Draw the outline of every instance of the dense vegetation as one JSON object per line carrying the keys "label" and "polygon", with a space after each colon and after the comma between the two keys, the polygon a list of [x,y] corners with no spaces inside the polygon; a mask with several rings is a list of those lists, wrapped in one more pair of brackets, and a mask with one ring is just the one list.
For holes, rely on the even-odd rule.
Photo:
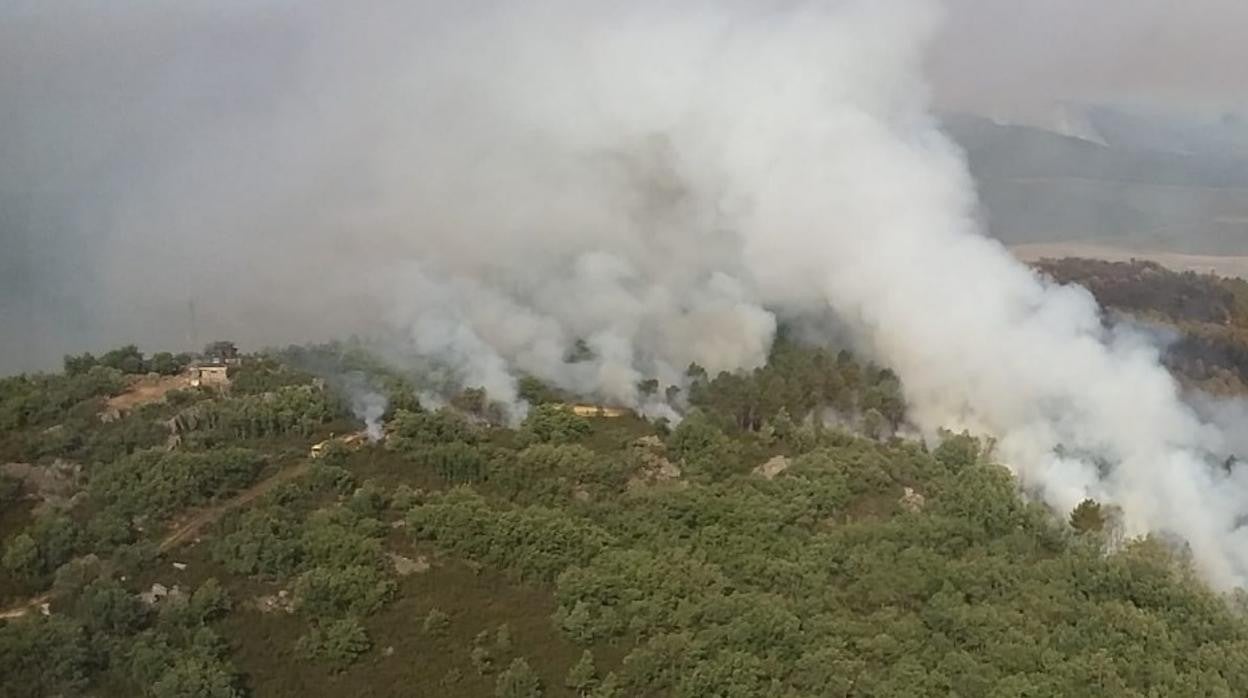
{"label": "dense vegetation", "polygon": [[[1012,478],[980,440],[953,433],[929,444],[892,436],[906,422],[899,377],[846,354],[801,346],[782,337],[764,368],[713,377],[694,365],[683,389],[647,382],[642,391],[667,394],[686,414],[678,424],[632,416],[584,418],[559,404],[570,397],[529,377],[522,386],[534,404],[523,421],[509,428],[482,390],[464,390],[439,409],[426,409],[413,394],[420,377],[398,374],[349,344],[240,357],[228,391],[178,389],[102,422],[103,401],[130,389],[125,368],[73,358],[74,371],[0,381],[0,458],[23,463],[0,478],[1,607],[27,611],[0,622],[0,696],[78,695],[187,697],[389,695],[608,696],[1235,696],[1248,688],[1248,625],[1238,614],[1243,602],[1214,595],[1194,578],[1183,555],[1156,539],[1123,541],[1111,509],[1089,500],[1073,512],[1053,512],[1020,499]],[[330,440],[311,458],[311,445],[361,427],[347,412],[360,387],[389,396],[383,441]]]}

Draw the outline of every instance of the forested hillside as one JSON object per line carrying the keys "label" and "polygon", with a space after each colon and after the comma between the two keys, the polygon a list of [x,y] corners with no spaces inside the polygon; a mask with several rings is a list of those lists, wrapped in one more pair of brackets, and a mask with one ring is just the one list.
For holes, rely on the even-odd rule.
{"label": "forested hillside", "polygon": [[1245,226],[1245,191],[1248,186],[1248,162],[1239,137],[1201,126],[1185,132],[1178,122],[1171,128],[1150,128],[1129,114],[1100,111],[1091,118],[1094,141],[1026,125],[1002,123],[984,117],[965,114],[942,114],[942,127],[965,151],[991,234],[1012,245],[1032,243],[1093,242],[1114,246],[1196,254],[1244,255],[1248,250],[1248,230]]}
{"label": "forested hillside", "polygon": [[1076,283],[1086,287],[1104,308],[1163,329],[1167,342],[1164,357],[1171,370],[1188,385],[1210,393],[1226,395],[1248,392],[1248,280],[1189,272],[1175,272],[1153,262],[1111,262],[1089,259],[1043,260],[1034,266],[1060,283]]}
{"label": "forested hillside", "polygon": [[[567,404],[592,398],[564,394],[530,377],[521,385],[533,408],[513,425],[482,391],[466,389],[439,406],[416,398],[421,377],[395,372],[351,345],[334,345],[241,356],[230,366],[228,387],[175,387],[144,402],[117,400],[196,359],[122,349],[102,357],[69,357],[62,373],[0,379],[0,537],[3,541],[0,599],[0,696],[488,696],[871,697],[952,696],[1236,696],[1248,688],[1248,631],[1238,598],[1216,596],[1195,579],[1182,554],[1158,540],[1124,540],[1112,508],[1089,501],[1068,513],[1026,503],[986,442],[948,433],[937,443],[907,438],[900,378],[887,369],[781,338],[765,368],[715,377],[691,365],[687,390],[646,381],[642,392],[663,393],[685,413],[679,424],[637,415],[579,417]],[[1239,321],[1239,303],[1191,279],[1176,280],[1189,302],[1140,301],[1163,315],[1208,325]],[[381,439],[368,441],[354,412],[361,389],[386,398]]]}

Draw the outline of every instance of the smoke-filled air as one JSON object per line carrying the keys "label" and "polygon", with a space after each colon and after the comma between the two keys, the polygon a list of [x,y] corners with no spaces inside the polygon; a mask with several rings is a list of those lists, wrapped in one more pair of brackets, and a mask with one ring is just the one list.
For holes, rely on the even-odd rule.
{"label": "smoke-filled air", "polygon": [[[714,372],[761,366],[781,324],[838,328],[835,339],[898,371],[915,427],[930,437],[945,426],[988,435],[1028,491],[1064,513],[1088,496],[1120,506],[1126,533],[1165,532],[1187,539],[1199,569],[1219,588],[1242,584],[1248,574],[1248,537],[1237,527],[1248,506],[1248,482],[1208,463],[1226,455],[1222,432],[1189,409],[1146,336],[1105,324],[1089,292],[1046,282],[980,231],[975,191],[962,155],[930,116],[922,65],[929,40],[941,25],[941,7],[925,0],[552,2],[380,3],[340,11],[323,2],[258,11],[202,9],[199,19],[240,44],[197,45],[196,65],[221,54],[220,74],[191,76],[179,61],[141,71],[140,100],[100,115],[100,128],[128,133],[125,149],[96,156],[125,166],[121,181],[93,183],[97,195],[74,219],[96,257],[92,270],[113,302],[160,310],[172,329],[121,330],[125,336],[183,335],[182,309],[194,297],[201,322],[255,344],[360,333],[385,339],[389,356],[434,361],[518,411],[516,378],[527,373],[577,393],[659,414],[670,407],[645,403],[636,386],[644,378],[680,385],[691,362]],[[256,58],[243,29],[280,40],[282,50]],[[67,171],[44,172],[86,188],[93,168],[73,162]],[[206,89],[183,82],[213,79],[231,85]],[[580,339],[585,360],[567,361]],[[86,314],[123,315],[118,310],[89,308]]]}

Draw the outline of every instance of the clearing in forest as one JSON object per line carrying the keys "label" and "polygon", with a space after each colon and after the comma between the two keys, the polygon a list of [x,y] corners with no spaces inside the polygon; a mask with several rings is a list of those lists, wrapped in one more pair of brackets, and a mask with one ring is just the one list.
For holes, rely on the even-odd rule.
{"label": "clearing in forest", "polygon": [[124,412],[148,404],[164,400],[166,393],[176,389],[186,389],[190,387],[190,374],[183,373],[178,375],[170,376],[143,376],[134,380],[125,392],[119,395],[109,398],[106,404],[109,409],[119,412]]}

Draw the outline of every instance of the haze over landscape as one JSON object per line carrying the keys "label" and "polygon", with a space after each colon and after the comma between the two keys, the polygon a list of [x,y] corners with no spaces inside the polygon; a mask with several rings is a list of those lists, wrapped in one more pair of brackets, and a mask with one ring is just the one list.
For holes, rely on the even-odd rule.
{"label": "haze over landscape", "polygon": [[[405,139],[368,130],[362,120],[410,118],[419,123],[402,56],[434,49],[379,50],[357,47],[353,37],[376,30],[371,46],[410,40],[418,45],[438,24],[402,18],[432,13],[449,22],[445,8],[400,12],[384,3],[357,17],[326,20],[326,11],[296,12],[285,2],[187,3],[155,10],[138,3],[12,2],[4,8],[0,93],[7,112],[0,130],[0,235],[5,250],[1,315],[7,328],[0,346],[0,368],[47,367],[68,350],[134,340],[193,346],[187,304],[197,298],[196,334],[237,336],[251,344],[278,343],[372,328],[359,317],[376,315],[365,292],[332,272],[362,252],[351,240],[365,225],[347,215],[398,173],[381,173],[364,143],[382,149]],[[1168,2],[1032,5],[960,0],[949,3],[922,66],[944,126],[969,156],[990,232],[1011,244],[1093,241],[1149,251],[1236,255],[1248,253],[1248,213],[1242,205],[1248,132],[1240,116],[1248,91],[1234,82],[1242,5],[1220,0],[1189,10]],[[339,219],[282,220],[309,199]],[[312,268],[334,303],[307,303]]]}
{"label": "haze over landscape", "polygon": [[[47,363],[53,346],[91,347],[96,337],[184,347],[205,332],[251,343],[318,340],[363,333],[399,365],[430,365],[524,415],[516,380],[527,373],[579,394],[670,416],[675,406],[637,392],[644,378],[684,387],[691,362],[715,373],[762,366],[780,322],[855,348],[901,372],[915,425],[930,436],[941,426],[993,434],[1024,483],[1063,510],[1094,494],[1125,505],[1129,531],[1177,530],[1220,584],[1237,583],[1248,570],[1248,550],[1236,529],[1243,498],[1235,480],[1206,479],[1201,452],[1223,452],[1223,437],[1184,409],[1150,342],[1124,329],[1102,335],[1091,297],[1044,284],[981,234],[976,222],[1009,243],[1088,241],[1205,252],[1234,250],[1248,222],[1238,211],[1248,163],[1235,155],[1236,122],[1228,117],[1212,125],[1109,107],[992,91],[998,100],[1061,105],[1063,122],[1044,128],[952,113],[931,117],[927,98],[972,101],[971,75],[947,68],[961,59],[940,32],[1018,32],[1012,16],[916,0],[880,3],[692,5],[678,11],[645,4],[626,10],[556,2],[538,11],[499,1],[474,9],[380,3],[370,12],[293,12],[285,5],[24,9],[5,26],[24,60],[5,60],[17,115],[5,125],[8,246],[6,360]],[[1175,97],[1170,88],[1194,83],[1163,75],[1157,84],[1118,72],[1064,84],[1081,98]],[[924,84],[931,41],[937,41],[937,83]],[[1102,457],[1122,466],[1107,477],[1092,466]],[[1016,46],[1001,57],[1024,64],[1029,52]],[[576,341],[587,348],[585,361],[566,360]],[[1054,371],[1035,372],[1032,356],[1046,356]],[[1191,71],[1207,69],[1208,57],[1191,55]],[[1127,34],[1119,50],[1143,51]]]}
{"label": "haze over landscape", "polygon": [[[526,660],[503,629],[464,630],[437,661],[440,686],[533,698],[558,670],[578,696],[600,688],[593,657],[609,661],[625,687],[603,695],[822,695],[896,695],[909,669],[865,635],[838,647],[833,631],[893,612],[891,633],[935,648],[916,661],[926,696],[976,674],[960,657],[992,667],[967,695],[1062,695],[1099,671],[1074,636],[1148,617],[1176,639],[1159,653],[1183,657],[1164,678],[1120,665],[1121,686],[1238,691],[1248,679],[1222,648],[1248,642],[1239,607],[1248,572],[1248,473],[1242,466],[1248,348],[1248,194],[1248,93],[1233,74],[1246,9],[1220,0],[1192,9],[1161,1],[1027,5],[976,0],[605,2],[368,3],[266,2],[14,3],[0,10],[0,367],[0,389],[0,457],[11,507],[0,588],[13,619],[64,599],[65,632],[130,637],[57,686],[143,686],[156,696],[193,695],[197,680],[233,697],[283,676],[282,661],[249,644],[191,640],[187,630],[253,623],[286,637],[256,613],[298,614],[297,656],[366,683],[359,661],[387,636],[379,667],[406,641],[385,614],[420,608],[428,638],[480,621],[481,607],[393,577],[468,564],[534,585],[517,618],[553,649]],[[159,610],[102,626],[95,613],[135,603],[126,576],[149,581],[152,563],[202,533],[187,553],[235,593],[273,584],[258,610]],[[1016,615],[1067,663],[1049,673],[974,649]],[[972,608],[982,564],[1037,569],[1041,592],[1012,580],[991,623],[931,608]],[[909,554],[926,574],[872,598],[869,580]],[[0,661],[15,661],[42,626],[0,624]],[[738,604],[774,610],[765,639],[732,625]],[[1074,610],[1041,609],[1056,597],[1080,599],[1106,615],[1088,632]],[[178,645],[199,664],[165,674],[154,659]],[[113,556],[82,582],[83,557]],[[1175,273],[1138,257],[1222,276]],[[1123,634],[1150,636],[1142,620]]]}

